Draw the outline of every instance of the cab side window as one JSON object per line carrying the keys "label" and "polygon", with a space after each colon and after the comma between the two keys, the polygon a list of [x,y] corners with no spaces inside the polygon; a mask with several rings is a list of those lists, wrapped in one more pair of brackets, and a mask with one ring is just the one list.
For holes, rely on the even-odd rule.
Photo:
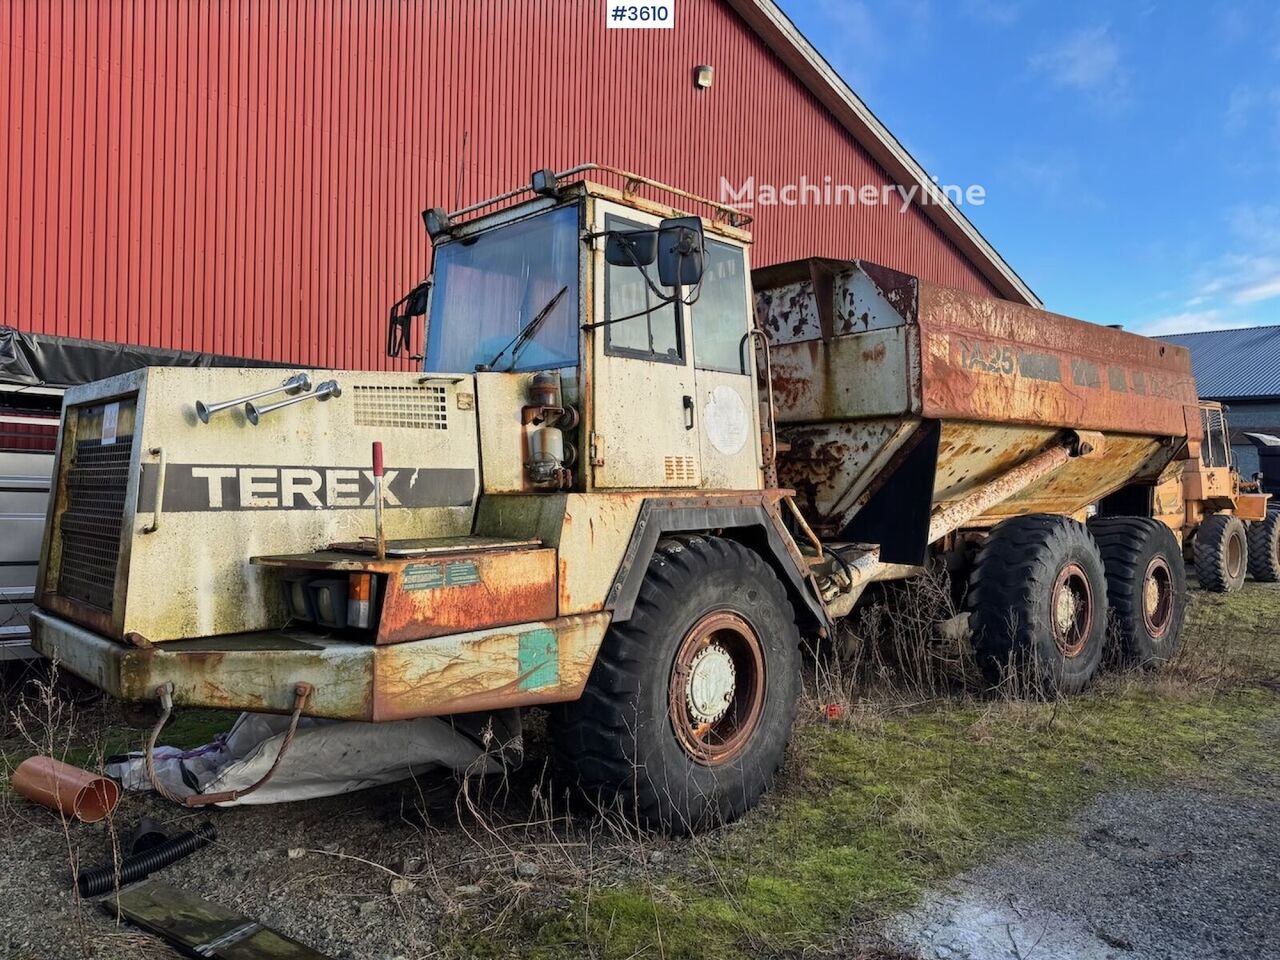
{"label": "cab side window", "polygon": [[695,303],[691,306],[693,347],[695,368],[737,373],[745,373],[743,356],[747,354],[742,342],[750,323],[747,302],[744,255],[741,248],[707,238],[705,264],[701,290]]}
{"label": "cab side window", "polygon": [[[632,357],[682,365],[685,356],[678,303],[665,303],[656,295],[640,269],[634,266],[619,266],[606,263],[604,278],[605,310],[605,352],[610,355]],[[645,225],[614,216],[606,216],[605,223],[606,230],[627,230],[644,229]],[[656,270],[650,266],[648,272],[656,286]],[[659,288],[665,294],[670,295],[669,289]]]}

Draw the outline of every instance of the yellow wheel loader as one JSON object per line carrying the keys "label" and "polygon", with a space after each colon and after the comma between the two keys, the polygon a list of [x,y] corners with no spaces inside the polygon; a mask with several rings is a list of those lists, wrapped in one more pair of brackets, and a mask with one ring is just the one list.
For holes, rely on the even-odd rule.
{"label": "yellow wheel loader", "polygon": [[1153,509],[1178,533],[1183,543],[1185,558],[1193,563],[1200,587],[1211,592],[1230,592],[1242,587],[1247,575],[1264,582],[1280,581],[1280,514],[1270,505],[1270,495],[1260,491],[1257,481],[1242,481],[1233,461],[1228,425],[1223,405],[1213,401],[1200,401],[1203,439],[1197,456],[1193,454],[1172,470],[1168,479],[1154,491]]}

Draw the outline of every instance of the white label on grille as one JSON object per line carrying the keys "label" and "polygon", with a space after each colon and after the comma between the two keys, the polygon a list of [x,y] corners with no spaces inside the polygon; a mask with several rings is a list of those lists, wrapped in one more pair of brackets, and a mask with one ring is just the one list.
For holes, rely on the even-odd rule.
{"label": "white label on grille", "polygon": [[120,405],[118,401],[105,405],[103,416],[101,445],[110,445],[115,443],[117,438],[119,409]]}

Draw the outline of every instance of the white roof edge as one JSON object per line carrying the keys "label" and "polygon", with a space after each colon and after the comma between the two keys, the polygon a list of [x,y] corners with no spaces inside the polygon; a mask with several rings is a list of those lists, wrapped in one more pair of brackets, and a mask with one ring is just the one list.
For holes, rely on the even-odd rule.
{"label": "white roof edge", "polygon": [[1002,295],[1041,308],[1041,300],[957,207],[942,192],[925,171],[772,0],[726,0],[730,5],[833,115],[859,141],[894,180],[906,187],[915,186],[930,198],[927,205],[913,199],[913,204],[942,231]]}

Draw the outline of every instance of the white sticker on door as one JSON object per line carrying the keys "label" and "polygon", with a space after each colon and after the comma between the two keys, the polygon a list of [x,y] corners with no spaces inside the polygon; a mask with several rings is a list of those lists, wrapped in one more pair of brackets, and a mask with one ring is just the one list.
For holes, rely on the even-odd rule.
{"label": "white sticker on door", "polygon": [[738,393],[730,387],[721,385],[712,390],[704,409],[703,422],[707,437],[716,450],[727,456],[735,455],[743,448],[747,440],[750,423],[746,407]]}
{"label": "white sticker on door", "polygon": [[119,401],[105,405],[103,416],[101,445],[110,445],[115,443],[117,438],[119,409]]}

